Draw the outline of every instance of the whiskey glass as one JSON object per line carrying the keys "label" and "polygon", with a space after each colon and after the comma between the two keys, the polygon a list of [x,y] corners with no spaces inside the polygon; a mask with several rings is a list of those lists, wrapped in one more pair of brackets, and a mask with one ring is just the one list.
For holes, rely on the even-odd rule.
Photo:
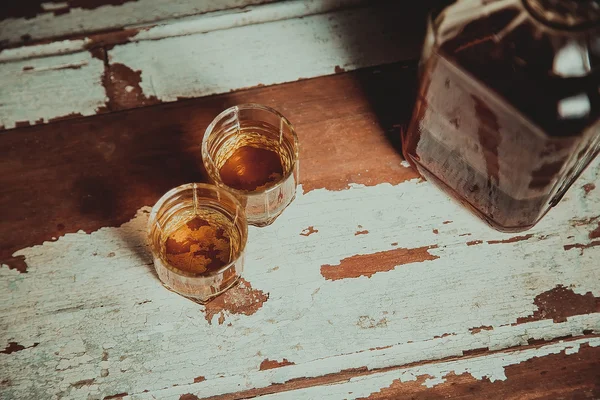
{"label": "whiskey glass", "polygon": [[242,104],[226,109],[215,118],[206,130],[202,143],[203,162],[210,178],[217,186],[227,189],[237,197],[244,208],[248,223],[257,226],[265,226],[271,224],[295,198],[298,175],[298,140],[292,124],[277,111],[269,107],[257,104]]}
{"label": "whiskey glass", "polygon": [[231,287],[237,283],[243,271],[244,261],[244,251],[247,239],[247,224],[244,210],[237,198],[227,191],[213,185],[197,183],[191,183],[174,188],[161,197],[152,209],[148,224],[148,235],[155,268],[159,278],[166,288],[200,303],[205,303]]}

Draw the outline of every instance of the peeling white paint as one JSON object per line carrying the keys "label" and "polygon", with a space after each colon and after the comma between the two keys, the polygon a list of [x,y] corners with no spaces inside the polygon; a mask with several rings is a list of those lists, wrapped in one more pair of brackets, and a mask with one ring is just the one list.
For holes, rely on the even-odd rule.
{"label": "peeling white paint", "polygon": [[[136,71],[142,71],[140,87],[146,97],[154,96],[163,101],[172,101],[182,97],[196,97],[221,93],[261,84],[266,85],[331,74],[339,67],[349,70],[414,58],[418,53],[418,43],[414,40],[415,24],[409,21],[414,15],[399,16],[391,14],[390,4],[353,8],[363,0],[332,0],[325,2],[290,2],[253,7],[174,21],[140,34],[134,39],[143,41],[114,47],[108,54],[111,63],[121,63]],[[102,83],[103,61],[92,57],[85,49],[92,41],[87,38],[3,50],[0,54],[0,125],[10,129],[18,122],[36,123],[71,114],[92,115],[108,101]],[[202,34],[194,34],[158,40],[146,40],[171,35],[179,35],[212,29],[222,29]],[[41,74],[41,72],[60,69],[55,73]],[[82,69],[62,69],[68,65]],[[355,26],[362,26],[359,33]]]}
{"label": "peeling white paint", "polygon": [[41,6],[44,11],[52,11],[64,9],[69,7],[69,4],[66,2],[47,2],[45,3],[41,3]]}
{"label": "peeling white paint", "polygon": [[146,97],[154,96],[163,101],[173,101],[180,97],[196,97],[210,95],[262,84],[267,85],[332,74],[337,66],[349,70],[415,58],[418,54],[420,44],[413,38],[420,32],[415,32],[414,13],[403,15],[393,12],[390,4],[384,4],[298,18],[214,31],[206,33],[119,45],[109,51],[110,62],[123,64],[136,71],[141,71],[141,87]]}
{"label": "peeling white paint", "polygon": [[[330,400],[337,399],[354,399],[367,397],[371,394],[389,386],[396,380],[403,382],[415,382],[420,376],[427,375],[434,376],[425,381],[424,386],[431,387],[446,382],[445,376],[451,373],[458,375],[467,373],[480,380],[486,377],[492,382],[506,379],[504,369],[509,366],[518,364],[536,357],[540,357],[564,351],[568,354],[576,354],[579,350],[580,344],[587,344],[593,347],[600,346],[600,339],[582,339],[574,342],[552,344],[538,349],[531,349],[513,352],[503,352],[471,359],[438,363],[408,368],[402,368],[395,370],[351,379],[347,382],[327,385],[326,387],[319,386],[268,395],[259,397],[263,399],[282,399],[301,400],[324,399]],[[148,395],[141,394],[125,398],[141,399],[152,398]],[[179,398],[175,397],[164,397],[165,400]]]}
{"label": "peeling white paint", "polygon": [[0,64],[0,126],[7,128],[14,128],[18,122],[27,122],[31,124],[46,122],[54,118],[61,117],[74,113],[84,115],[94,115],[98,108],[105,105],[106,93],[102,83],[102,76],[104,72],[104,61],[92,57],[88,51],[79,53],[5,63]]}
{"label": "peeling white paint", "polygon": [[[463,351],[487,347],[493,351],[527,343],[527,339],[550,339],[589,330],[600,332],[600,313],[574,316],[559,324],[547,319],[513,326],[517,319],[535,312],[534,297],[561,284],[581,293],[600,294],[597,264],[600,246],[578,251],[564,251],[563,244],[588,243],[586,227],[572,225],[569,221],[598,215],[600,194],[596,189],[584,196],[583,183],[599,181],[600,158],[588,169],[561,203],[532,230],[533,238],[513,243],[466,246],[466,240],[498,240],[515,236],[491,230],[426,182],[410,181],[394,186],[385,183],[371,187],[356,185],[344,191],[315,190],[303,195],[300,187],[296,199],[271,227],[249,229],[245,277],[254,288],[270,294],[268,301],[252,316],[225,313],[222,326],[215,316],[209,325],[202,307],[164,289],[154,275],[144,239],[148,208],[141,209],[133,220],[118,228],[104,228],[91,234],[77,233],[14,253],[25,256],[29,271],[24,275],[1,267],[0,314],[0,345],[13,341],[38,347],[0,356],[0,375],[16,378],[20,371],[36,365],[30,380],[14,380],[13,386],[2,388],[2,395],[14,399],[48,398],[61,394],[70,398],[100,397],[126,392],[137,398],[177,399],[184,392],[202,397],[267,386],[296,378],[317,376],[365,366],[372,369],[461,355]],[[413,248],[437,244],[437,248],[428,250],[439,259],[405,265],[367,277],[329,281],[320,274],[320,267],[357,254],[370,254],[399,247]],[[573,343],[554,344],[535,350],[496,354],[405,370],[404,380],[428,373],[435,378],[427,384],[437,384],[449,371],[465,371],[477,378],[503,379],[503,367],[529,358],[576,347]],[[373,392],[399,378],[397,371],[354,379],[348,384],[374,378],[367,388]],[[263,371],[258,370],[263,359],[292,361],[295,365]],[[369,234],[354,236],[357,225],[369,226]],[[77,388],[72,383],[93,378],[95,383]],[[494,327],[472,335],[470,328],[484,325]],[[299,235],[309,225],[319,231],[308,236]],[[598,339],[582,339],[576,342],[598,345]],[[204,382],[192,383],[198,375],[206,378]],[[466,238],[458,235],[467,232],[473,235]]]}
{"label": "peeling white paint", "polygon": [[12,48],[0,50],[0,62],[16,61],[20,60],[66,54],[78,52],[84,50],[86,45],[88,45],[91,41],[87,39],[80,39],[56,41],[50,43]]}
{"label": "peeling white paint", "polygon": [[[326,1],[310,0],[293,0],[284,2],[229,9],[184,17],[162,20],[151,25],[143,24],[126,26],[125,29],[132,28],[142,29],[139,33],[129,39],[129,41],[154,40],[170,37],[187,35],[225,29],[242,26],[302,17],[353,7],[367,2],[363,0],[330,0]],[[26,45],[19,47],[0,50],[0,62],[72,53],[83,50],[92,43],[92,39],[86,38],[50,42],[34,45]],[[69,3],[43,3],[41,7],[67,8]]]}
{"label": "peeling white paint", "polygon": [[131,38],[130,41],[153,40],[177,36],[208,32],[255,24],[270,22],[302,17],[329,12],[343,8],[353,7],[368,2],[364,0],[294,0],[264,5],[246,7],[242,10],[229,10],[194,16],[168,21],[162,21],[159,25],[143,30]]}
{"label": "peeling white paint", "polygon": [[10,44],[19,43],[24,35],[28,35],[34,40],[126,27],[130,25],[146,24],[167,19],[198,14],[268,2],[274,0],[219,0],[218,2],[205,0],[138,0],[136,1],[128,1],[121,5],[105,5],[92,9],[70,8],[68,13],[61,14],[56,16],[51,12],[42,13],[32,18],[10,18],[0,21],[0,40],[5,40]]}

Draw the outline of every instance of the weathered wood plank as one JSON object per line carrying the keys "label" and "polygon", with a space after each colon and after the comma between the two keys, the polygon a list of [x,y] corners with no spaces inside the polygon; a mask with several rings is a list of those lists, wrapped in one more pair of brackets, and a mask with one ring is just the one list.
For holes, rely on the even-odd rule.
{"label": "weathered wood plank", "polygon": [[[302,138],[302,181],[306,191],[319,188],[342,189],[353,183],[376,184],[382,182],[398,183],[417,176],[412,170],[400,165],[401,158],[396,150],[388,145],[390,139],[397,144],[400,138],[399,127],[408,120],[416,81],[415,65],[397,65],[389,66],[266,88],[257,89],[86,119],[59,122],[50,126],[37,126],[0,135],[0,210],[12,210],[1,217],[4,223],[0,225],[0,262],[16,268],[26,267],[11,255],[16,251],[80,229],[90,232],[105,226],[117,226],[129,220],[141,206],[153,204],[168,189],[184,183],[203,179],[199,148],[205,128],[222,109],[244,102],[258,102],[275,107],[293,120]],[[389,98],[394,95],[396,103],[376,102],[375,98]],[[323,168],[323,162],[331,163],[336,168]]]}
{"label": "weathered wood plank", "polygon": [[[341,0],[332,2],[303,4],[295,2],[249,8],[247,13],[200,16],[190,21],[183,20],[141,32],[136,28],[107,37],[101,35],[43,45],[4,50],[0,57],[0,84],[0,101],[0,129],[7,129],[22,124],[42,123],[54,118],[93,114],[97,112],[120,110],[188,97],[196,97],[227,92],[243,88],[292,81],[375,65],[417,58],[424,28],[426,5],[407,11],[395,4],[381,3],[343,11],[338,10],[316,15],[312,14],[353,6],[357,1]],[[37,59],[54,52],[77,52],[62,57],[88,60],[95,67],[81,70],[63,70],[58,76],[55,71],[41,70],[22,71],[26,68],[62,62],[60,55]],[[117,46],[105,56],[103,52],[116,42],[128,40],[142,41]],[[284,19],[300,15],[310,15],[304,18]],[[158,40],[153,39],[171,35],[176,36]],[[239,24],[252,24],[231,29]],[[76,50],[91,49],[91,53]],[[108,66],[105,71],[102,65],[104,61]],[[93,102],[86,101],[93,94]],[[54,82],[50,89],[47,82]]]}
{"label": "weathered wood plank", "polygon": [[[408,113],[414,88],[414,66],[394,65],[270,87],[16,130],[0,136],[0,210],[5,210],[0,227],[1,246],[0,337],[0,394],[10,398],[101,398],[125,393],[138,398],[180,398],[188,393],[200,398],[240,392],[348,371],[367,380],[356,371],[396,372],[368,385],[362,398],[391,385],[398,376],[397,367],[452,358],[457,362],[452,371],[499,377],[500,369],[546,354],[575,351],[575,344],[554,343],[538,349],[537,342],[572,336],[596,349],[600,327],[600,283],[597,274],[600,191],[591,187],[599,181],[600,160],[595,161],[560,204],[527,234],[513,235],[494,232],[407,168],[388,138],[397,138]],[[180,183],[202,179],[199,145],[204,129],[216,113],[229,105],[252,100],[278,108],[296,125],[301,145],[301,184],[297,198],[271,227],[250,230],[245,283],[204,308],[163,289],[153,272],[144,237],[148,208],[164,191]],[[536,348],[517,359],[485,353],[529,344]],[[434,368],[429,373],[437,383],[450,371]],[[489,357],[477,365],[472,355]]]}
{"label": "weathered wood plank", "polygon": [[[25,59],[71,53],[97,47],[111,48],[118,44],[148,40],[153,40],[228,29],[236,27],[304,17],[367,4],[366,0],[335,0],[326,2],[313,0],[306,1],[298,0],[292,0],[283,2],[247,6],[159,21],[153,23],[129,26],[105,31],[72,34],[63,40],[58,39],[52,40],[31,41],[24,45],[0,49],[0,61],[16,61]],[[411,13],[410,9],[404,11]]]}
{"label": "weathered wood plank", "polygon": [[[140,88],[144,98],[153,98],[163,101],[174,101],[183,97],[199,97],[259,85],[268,85],[331,74],[341,71],[417,58],[424,32],[427,7],[422,5],[408,12],[398,5],[383,3],[360,8],[299,18],[178,37],[139,42],[116,46],[108,52],[111,78],[131,86]],[[117,72],[125,68],[136,74],[135,80],[130,82]],[[121,104],[122,96],[118,94],[112,97],[114,104]],[[131,102],[125,98],[126,107],[131,107]]]}
{"label": "weathered wood plank", "polygon": [[29,59],[47,57],[75,53],[83,51],[89,46],[92,45],[92,41],[88,38],[83,39],[68,39],[55,41],[48,43],[4,49],[0,49],[0,62],[5,63],[5,62],[29,60]]}
{"label": "weathered wood plank", "polygon": [[43,0],[30,0],[32,1],[8,2],[0,10],[0,44],[11,45],[39,40],[125,27],[130,25],[147,24],[167,19],[199,14],[262,3],[267,3],[274,0],[221,0],[217,2],[204,0],[199,1],[185,0],[94,0],[61,1],[51,2]]}
{"label": "weathered wood plank", "polygon": [[102,84],[102,79],[104,72],[104,60],[93,57],[90,52],[81,52],[72,54],[20,61],[0,64],[0,130],[48,122],[58,118],[66,117],[95,115],[99,109],[104,107],[107,100],[105,89]]}
{"label": "weathered wood plank", "polygon": [[[247,254],[246,284],[230,293],[220,309],[204,308],[165,290],[157,281],[145,245],[146,209],[122,227],[102,229],[89,235],[82,232],[15,253],[29,264],[26,275],[3,267],[0,271],[7,288],[1,294],[3,332],[0,339],[9,345],[12,341],[28,349],[2,356],[3,369],[14,382],[3,392],[14,398],[47,397],[60,394],[75,398],[161,390],[177,385],[159,397],[178,396],[189,392],[205,397],[360,368],[375,369],[505,348],[540,340],[600,331],[600,307],[597,271],[598,245],[584,250],[564,250],[565,243],[587,243],[589,225],[584,232],[568,223],[573,216],[585,217],[584,209],[600,201],[597,195],[582,203],[579,196],[563,201],[534,232],[532,239],[515,242],[469,246],[457,235],[467,231],[487,242],[510,237],[493,231],[476,221],[429,184],[414,180],[397,185],[357,186],[341,191],[315,190],[299,196],[274,225],[263,229],[251,229]],[[408,249],[436,242],[435,260],[404,264],[400,257],[397,268],[362,277],[331,281],[321,275],[321,265],[334,265],[354,254],[372,254],[393,249],[392,239]],[[39,365],[32,380],[23,381],[13,374],[31,364]],[[260,371],[265,360],[285,360],[295,365]],[[568,309],[564,322],[554,321],[553,311]],[[309,223],[319,230],[308,237],[299,235]],[[369,228],[369,234],[356,236],[353,230],[360,224]],[[450,214],[455,221],[443,229],[443,220]],[[548,304],[537,300],[561,294]],[[93,383],[79,388],[78,382],[94,379]],[[392,207],[400,201],[411,211]],[[493,327],[474,334],[471,328]],[[597,175],[600,168],[596,162],[591,172]],[[530,316],[532,321],[519,323],[520,319]],[[376,266],[379,259],[364,261]],[[439,227],[439,234],[432,234],[433,226]],[[200,375],[205,380],[193,384]]]}
{"label": "weathered wood plank", "polygon": [[[592,340],[582,339],[576,341],[544,346],[540,348],[499,353],[471,358],[396,369],[381,373],[348,376],[338,383],[315,386],[288,392],[281,391],[271,395],[262,396],[261,399],[362,399],[378,400],[389,399],[466,399],[570,399],[585,398],[594,399],[600,397],[600,380],[597,373],[600,368],[600,342],[596,339]],[[224,400],[241,398],[242,393],[219,397]],[[172,398],[184,400],[193,400],[198,397],[193,396]],[[148,395],[125,397],[128,398],[152,398]]]}

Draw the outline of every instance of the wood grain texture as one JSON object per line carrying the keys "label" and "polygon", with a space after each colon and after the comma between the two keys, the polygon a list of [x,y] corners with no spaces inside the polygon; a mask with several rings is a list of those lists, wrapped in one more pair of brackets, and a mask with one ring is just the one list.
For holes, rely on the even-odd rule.
{"label": "wood grain texture", "polygon": [[[454,360],[389,369],[382,371],[361,370],[344,372],[314,379],[297,380],[283,384],[284,389],[272,387],[201,399],[217,399],[228,400],[249,398],[256,396],[267,399],[366,399],[382,400],[427,399],[479,399],[483,398],[500,399],[596,399],[600,391],[600,382],[597,372],[599,362],[597,341],[591,347],[586,340],[571,343],[508,351],[461,360]],[[201,398],[192,394],[185,394],[179,400],[192,399]],[[489,369],[477,370],[484,363],[496,366]],[[501,378],[490,373],[494,368]]]}
{"label": "wood grain texture", "polygon": [[325,279],[334,280],[349,278],[356,278],[362,276],[371,277],[374,273],[389,271],[401,265],[430,260],[434,260],[439,257],[429,253],[427,250],[438,247],[436,245],[408,249],[404,248],[399,248],[366,255],[357,255],[342,259],[338,265],[325,265],[321,266],[321,273]]}
{"label": "wood grain texture", "polygon": [[[259,85],[269,85],[331,74],[341,70],[348,70],[418,58],[426,20],[427,2],[409,10],[396,4],[382,2],[348,10],[343,10],[305,17],[170,38],[144,41],[116,46],[108,52],[110,66],[123,66],[141,73],[140,88],[146,97],[154,96],[161,101],[173,101],[183,97],[198,97]],[[118,103],[121,99],[117,95],[114,101]]]}
{"label": "wood grain texture", "polygon": [[[412,391],[420,396],[468,393],[471,386],[481,393],[531,393],[529,382],[544,362],[558,386],[541,394],[595,395],[600,330],[598,261],[600,250],[593,237],[598,226],[600,191],[584,189],[600,179],[600,160],[594,161],[561,202],[533,229],[522,235],[495,233],[430,184],[421,180],[403,162],[395,146],[411,108],[416,66],[396,64],[299,82],[13,130],[0,135],[0,196],[2,252],[0,307],[0,395],[9,398],[118,398],[147,399],[244,398],[260,395],[283,398],[358,398]],[[204,129],[218,112],[231,105],[252,100],[278,109],[293,122],[299,135],[301,182],[296,199],[271,227],[249,229],[244,285],[205,307],[163,289],[153,271],[145,237],[149,206],[174,185],[203,179],[199,146]],[[338,272],[334,281],[323,276],[321,268],[359,259],[366,263],[366,275],[354,268]],[[401,249],[426,249],[407,260]],[[560,373],[565,365],[575,373]],[[404,390],[406,381],[418,382]]]}
{"label": "wood grain texture", "polygon": [[388,387],[368,396],[367,399],[388,399],[404,397],[409,397],[413,399],[461,398],[512,399],[534,398],[539,399],[565,399],[588,398],[592,399],[600,397],[600,377],[597,373],[600,369],[600,347],[592,347],[583,342],[577,353],[573,352],[569,349],[545,356],[537,356],[517,364],[506,366],[504,372],[506,379],[493,381],[485,378],[480,382],[467,372],[461,374],[451,373],[444,377],[444,383],[427,390],[414,384],[407,387],[398,379]]}
{"label": "wood grain texture", "polygon": [[[326,1],[312,0],[290,0],[283,2],[261,2],[257,5],[252,5],[186,16],[181,16],[144,24],[137,24],[116,29],[103,30],[96,32],[76,33],[60,38],[36,40],[30,40],[26,43],[5,48],[0,47],[0,61],[16,61],[24,59],[65,54],[92,48],[102,47],[106,50],[118,44],[148,40],[155,40],[173,37],[223,30],[243,26],[299,18],[355,7],[366,4],[366,0],[330,0]],[[227,7],[227,2],[222,2],[223,7]]]}
{"label": "wood grain texture", "polygon": [[15,45],[40,40],[121,28],[131,25],[147,24],[168,19],[263,3],[267,3],[273,0],[221,0],[217,2],[204,0],[198,1],[186,0],[93,0],[48,1],[35,0],[26,0],[17,2],[7,2],[0,10],[0,45]]}
{"label": "wood grain texture", "polygon": [[[412,170],[400,164],[402,159],[389,142],[399,142],[399,126],[407,122],[415,86],[415,65],[396,64],[388,67],[371,69],[268,88],[263,88],[92,118],[58,122],[47,127],[39,126],[0,135],[0,171],[0,209],[7,210],[0,225],[0,262],[22,270],[26,268],[22,260],[11,256],[16,250],[56,238],[66,233],[82,230],[90,232],[105,226],[117,226],[129,220],[141,206],[154,204],[165,191],[181,184],[205,179],[200,156],[200,145],[205,128],[222,109],[244,102],[257,102],[275,107],[292,120],[300,135],[303,191],[320,188],[343,189],[354,183],[373,185],[384,181],[397,183],[417,176]],[[382,106],[369,102],[370,96],[396,94],[397,103]],[[323,162],[335,164],[335,169],[323,168]],[[405,111],[395,113],[396,105]]]}
{"label": "wood grain texture", "polygon": [[[0,91],[0,130],[26,125],[42,124],[54,119],[128,109],[185,98],[218,94],[249,87],[269,85],[417,58],[424,30],[428,2],[410,10],[390,2],[378,2],[355,7],[359,2],[352,0],[337,0],[323,3],[313,1],[305,4],[300,1],[264,5],[215,16],[200,16],[192,21],[180,20],[147,30],[136,28],[25,47],[3,50],[0,56],[0,86],[7,89]],[[138,42],[117,45],[132,40]]]}
{"label": "wood grain texture", "polygon": [[[17,398],[59,393],[71,397],[128,393],[136,398],[176,398],[188,393],[200,398],[238,391],[241,380],[251,389],[346,371],[363,371],[473,354],[539,341],[599,332],[600,313],[583,307],[558,324],[550,314],[535,321],[518,323],[519,316],[534,315],[543,305],[531,297],[562,284],[587,298],[587,292],[598,294],[596,271],[597,248],[587,249],[583,256],[563,249],[558,244],[577,232],[568,219],[581,212],[578,199],[564,201],[543,220],[537,231],[553,235],[537,241],[467,247],[457,234],[466,228],[484,239],[507,237],[476,221],[429,184],[415,180],[398,185],[356,186],[344,191],[315,190],[300,196],[272,227],[250,231],[246,280],[269,298],[250,313],[224,311],[221,317],[205,321],[211,311],[162,289],[152,271],[144,240],[148,209],[142,209],[134,220],[118,228],[105,228],[88,235],[82,232],[18,252],[30,265],[27,275],[0,268],[8,289],[3,292],[2,324],[7,328],[2,339],[28,348],[3,357],[3,371],[19,371],[25,364],[45,362],[33,381],[47,384],[28,386],[18,380],[3,392]],[[338,261],[357,252],[374,253],[387,246],[392,236],[412,247],[432,239],[431,226],[443,226],[443,217],[453,215],[455,227],[437,234],[439,249],[431,249],[440,259],[410,264],[371,276],[328,281],[320,275],[319,264]],[[458,376],[468,369],[478,378],[504,379],[502,367],[561,350],[576,351],[576,346],[557,344],[545,351],[517,355],[513,358],[502,355],[482,359],[479,365],[469,358],[453,369]],[[418,208],[411,213],[391,212],[390,202],[399,199]],[[260,372],[263,359],[289,361],[295,364]],[[320,231],[306,238],[298,235],[309,220],[320,222]],[[418,371],[440,379],[449,373],[446,365]],[[369,220],[371,234],[355,236],[352,228]],[[390,385],[395,377],[378,387],[370,385],[370,394]],[[469,328],[483,325],[494,327],[474,334]],[[430,198],[430,206],[418,205],[417,198]],[[95,379],[94,384],[79,386],[79,381]],[[206,377],[205,381],[193,383],[197,376]],[[597,174],[600,169],[596,162],[591,172]],[[578,238],[583,240],[588,232],[580,232]],[[372,204],[365,210],[364,199]],[[58,287],[64,295],[56,297]]]}
{"label": "wood grain texture", "polygon": [[46,123],[61,117],[68,117],[94,115],[104,106],[107,99],[105,90],[101,83],[104,72],[104,62],[94,57],[88,52],[80,52],[72,54],[0,64],[0,130],[23,126]]}

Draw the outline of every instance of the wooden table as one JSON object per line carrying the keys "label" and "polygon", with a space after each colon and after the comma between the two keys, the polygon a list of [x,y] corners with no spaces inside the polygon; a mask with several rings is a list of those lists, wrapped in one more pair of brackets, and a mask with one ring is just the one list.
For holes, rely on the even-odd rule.
{"label": "wooden table", "polygon": [[[423,27],[423,10],[409,14],[387,3],[365,4],[359,1],[274,3],[156,23],[142,12],[133,22],[125,17],[138,2],[115,2],[105,7],[82,7],[56,15],[64,24],[40,17],[3,20],[6,48],[0,56],[0,206],[0,397],[8,399],[247,399],[444,399],[600,399],[600,250],[600,160],[594,161],[565,197],[535,228],[518,235],[492,231],[430,184],[420,179],[400,156],[399,136],[409,117],[416,86],[416,58]],[[243,283],[202,307],[163,288],[155,275],[145,237],[149,209],[163,193],[178,184],[205,180],[199,147],[205,127],[226,106],[256,101],[278,109],[296,125],[301,147],[298,197],[271,227],[250,229]],[[105,11],[121,16],[120,26],[98,26]],[[85,15],[80,36],[66,24],[76,15]],[[39,33],[29,46],[18,41],[28,28]],[[233,48],[241,54],[237,64],[230,57]],[[147,5],[165,5],[158,0],[139,0]],[[231,8],[249,3],[231,1]],[[180,15],[202,12],[192,8]],[[364,39],[356,26],[370,34]]]}

